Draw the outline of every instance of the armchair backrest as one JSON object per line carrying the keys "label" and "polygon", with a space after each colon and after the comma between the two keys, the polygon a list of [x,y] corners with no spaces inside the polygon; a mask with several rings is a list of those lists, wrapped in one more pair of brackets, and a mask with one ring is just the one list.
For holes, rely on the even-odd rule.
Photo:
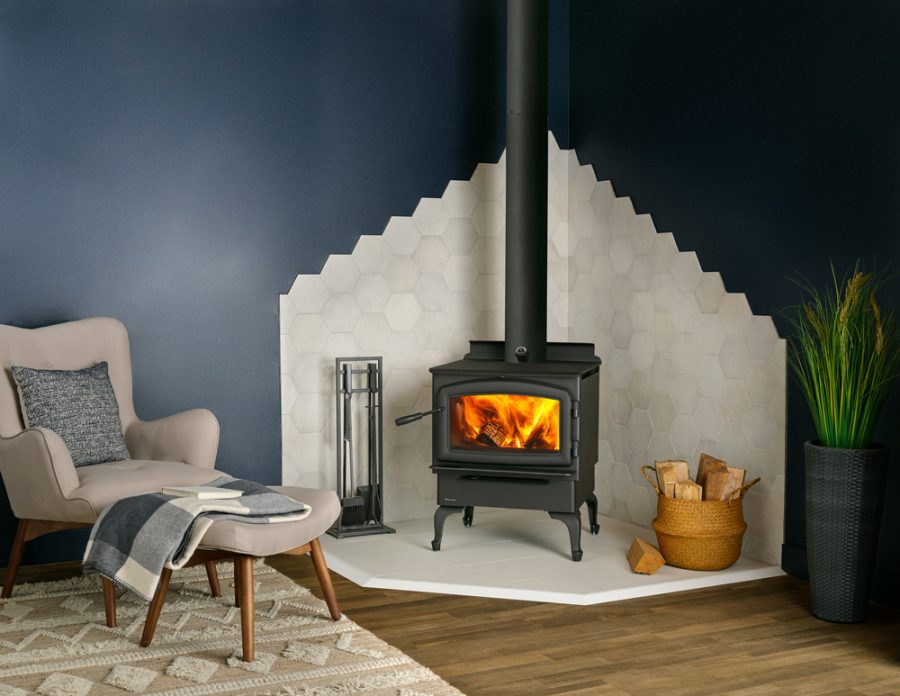
{"label": "armchair backrest", "polygon": [[132,395],[132,377],[129,341],[126,327],[118,319],[100,317],[80,320],[34,329],[26,329],[0,324],[0,364],[4,368],[0,382],[0,436],[9,437],[21,432],[24,428],[16,386],[9,367],[17,365],[38,369],[78,370],[103,361],[108,362],[110,378],[117,398],[123,430],[135,419]]}

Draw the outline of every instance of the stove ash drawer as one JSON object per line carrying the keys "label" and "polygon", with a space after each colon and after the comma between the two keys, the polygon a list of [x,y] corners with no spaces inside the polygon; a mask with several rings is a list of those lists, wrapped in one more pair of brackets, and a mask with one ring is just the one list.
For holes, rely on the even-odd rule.
{"label": "stove ash drawer", "polygon": [[442,472],[438,478],[438,505],[461,506],[494,507],[564,512],[577,510],[575,502],[576,494],[574,481],[550,481],[541,479],[454,475]]}

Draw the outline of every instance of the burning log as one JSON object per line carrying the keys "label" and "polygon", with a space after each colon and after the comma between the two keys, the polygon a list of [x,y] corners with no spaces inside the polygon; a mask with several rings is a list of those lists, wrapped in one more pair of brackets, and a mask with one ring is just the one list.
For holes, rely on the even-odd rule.
{"label": "burning log", "polygon": [[502,447],[507,439],[507,435],[501,425],[495,421],[487,421],[482,427],[477,437],[477,441],[490,447]]}
{"label": "burning log", "polygon": [[544,428],[536,428],[527,439],[524,444],[524,448],[529,449],[548,449],[546,433]]}

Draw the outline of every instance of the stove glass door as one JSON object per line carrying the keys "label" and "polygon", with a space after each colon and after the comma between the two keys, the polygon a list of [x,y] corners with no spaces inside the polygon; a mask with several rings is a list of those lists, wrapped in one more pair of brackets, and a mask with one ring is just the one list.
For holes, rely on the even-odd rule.
{"label": "stove glass door", "polygon": [[572,465],[578,445],[580,426],[577,406],[567,389],[556,386],[523,380],[488,379],[484,380],[467,380],[438,387],[433,400],[434,408],[443,408],[443,413],[435,419],[434,450],[436,461],[492,467],[568,467]]}
{"label": "stove glass door", "polygon": [[536,450],[558,452],[560,448],[560,401],[555,399],[525,394],[469,394],[449,397],[450,447],[476,450]]}

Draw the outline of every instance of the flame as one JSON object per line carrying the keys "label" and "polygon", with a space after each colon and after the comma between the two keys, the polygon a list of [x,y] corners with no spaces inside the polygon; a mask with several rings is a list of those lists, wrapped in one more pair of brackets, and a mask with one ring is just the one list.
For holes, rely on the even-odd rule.
{"label": "flame", "polygon": [[497,447],[515,449],[559,450],[560,431],[559,400],[516,394],[485,394],[481,395],[469,395],[452,398],[453,408],[452,440],[454,445],[466,447]]}

